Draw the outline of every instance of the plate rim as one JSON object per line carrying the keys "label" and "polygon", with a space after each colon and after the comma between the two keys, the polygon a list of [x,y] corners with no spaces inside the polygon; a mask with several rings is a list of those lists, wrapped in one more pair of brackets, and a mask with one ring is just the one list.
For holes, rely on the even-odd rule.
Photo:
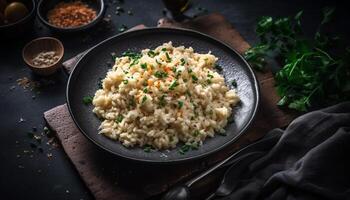
{"label": "plate rim", "polygon": [[[66,102],[69,113],[74,123],[78,129],[86,138],[97,146],[105,151],[110,153],[120,158],[141,163],[160,164],[175,164],[187,162],[197,160],[202,158],[207,157],[222,150],[238,140],[248,129],[251,125],[255,118],[259,108],[260,102],[260,86],[254,71],[251,66],[238,51],[230,46],[224,42],[204,33],[195,30],[183,28],[163,27],[145,27],[147,28],[138,29],[124,32],[110,37],[104,40],[89,48],[88,50],[84,51],[82,56],[78,60],[74,66],[73,70],[70,72],[69,77],[67,81],[66,92]],[[256,102],[255,100],[252,116],[244,126],[238,133],[235,137],[225,142],[223,145],[219,146],[213,150],[195,156],[189,157],[179,158],[172,160],[152,160],[140,158],[136,158],[131,156],[127,156],[117,152],[115,152],[105,147],[104,145],[100,144],[87,134],[81,127],[77,121],[72,111],[71,106],[69,99],[69,89],[71,84],[71,80],[77,67],[81,61],[87,54],[97,47],[115,38],[132,33],[136,32],[151,31],[157,31],[159,30],[176,31],[180,31],[186,32],[192,34],[198,34],[209,39],[219,43],[235,53],[243,62],[252,77],[254,84],[254,90],[256,93]]]}

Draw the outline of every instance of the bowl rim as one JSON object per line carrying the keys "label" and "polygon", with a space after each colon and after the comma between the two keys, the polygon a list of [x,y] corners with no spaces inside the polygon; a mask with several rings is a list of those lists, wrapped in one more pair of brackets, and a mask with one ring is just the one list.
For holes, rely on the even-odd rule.
{"label": "bowl rim", "polygon": [[26,16],[19,20],[13,23],[6,24],[4,25],[0,25],[0,29],[9,27],[14,26],[27,20],[32,17],[33,14],[35,13],[37,5],[35,0],[31,0],[32,4],[32,8],[28,14]]}
{"label": "bowl rim", "polygon": [[[22,52],[22,57],[26,64],[31,67],[33,68],[40,69],[45,69],[50,68],[54,66],[59,63],[62,59],[64,55],[64,47],[61,41],[56,38],[52,37],[41,37],[34,39],[29,42],[23,47]],[[42,40],[50,40],[54,41],[60,46],[62,50],[59,53],[59,59],[57,61],[50,65],[43,67],[39,67],[34,65],[27,60],[25,56],[25,53],[28,49],[29,45],[34,44],[32,43],[40,41]]]}
{"label": "bowl rim", "polygon": [[99,4],[101,5],[97,15],[96,16],[92,21],[86,24],[80,26],[72,27],[59,27],[52,24],[47,21],[43,15],[42,17],[41,10],[40,8],[45,0],[40,0],[37,7],[37,15],[41,22],[47,26],[55,30],[67,32],[70,32],[82,30],[86,29],[96,24],[98,21],[102,16],[105,10],[105,5],[104,0],[96,0],[101,3]]}

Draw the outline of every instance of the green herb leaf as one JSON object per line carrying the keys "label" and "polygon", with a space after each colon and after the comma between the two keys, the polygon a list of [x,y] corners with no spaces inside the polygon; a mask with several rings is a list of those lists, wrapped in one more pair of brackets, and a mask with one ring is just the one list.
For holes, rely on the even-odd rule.
{"label": "green herb leaf", "polygon": [[180,110],[183,106],[185,104],[181,101],[178,101],[178,107]]}
{"label": "green herb leaf", "polygon": [[150,50],[151,51],[148,51],[147,55],[152,58],[153,58],[157,55],[154,51]]}
{"label": "green herb leaf", "polygon": [[176,80],[174,81],[173,81],[169,88],[169,90],[174,90],[176,86],[177,87],[179,84],[177,81],[178,80]]}
{"label": "green herb leaf", "polygon": [[118,115],[115,121],[118,123],[121,123],[124,118],[122,115]]}
{"label": "green herb leaf", "polygon": [[155,72],[154,76],[158,78],[165,78],[169,75],[165,72],[163,71],[159,71]]}
{"label": "green herb leaf", "polygon": [[191,134],[195,137],[196,137],[201,133],[197,130],[196,130]]}
{"label": "green herb leaf", "polygon": [[215,68],[219,71],[222,71],[223,70],[222,66],[218,65],[220,64],[215,64]]}
{"label": "green herb leaf", "polygon": [[160,97],[159,102],[160,107],[161,106],[165,106],[166,104],[166,100],[165,99],[166,95],[164,94]]}
{"label": "green herb leaf", "polygon": [[231,84],[233,87],[237,87],[237,82],[234,78],[234,80],[232,80]]}
{"label": "green herb leaf", "polygon": [[167,62],[171,62],[172,60],[167,51],[166,54]]}
{"label": "green herb leaf", "polygon": [[152,148],[152,146],[150,145],[145,145],[144,150],[144,152],[149,153],[151,152]]}
{"label": "green herb leaf", "polygon": [[83,103],[86,105],[88,105],[92,103],[93,99],[93,97],[91,96],[86,96],[84,97],[83,98]]}
{"label": "green herb leaf", "polygon": [[148,64],[144,63],[142,64],[141,65],[142,70],[143,69],[147,69],[147,65]]}
{"label": "green herb leaf", "polygon": [[191,76],[193,81],[196,82],[198,81],[198,79],[193,73],[192,76]]}
{"label": "green herb leaf", "polygon": [[142,100],[142,104],[147,100],[147,96],[145,96],[147,95],[143,96]]}
{"label": "green herb leaf", "polygon": [[186,63],[185,59],[183,58],[181,58],[180,61],[181,61],[181,65],[185,65]]}

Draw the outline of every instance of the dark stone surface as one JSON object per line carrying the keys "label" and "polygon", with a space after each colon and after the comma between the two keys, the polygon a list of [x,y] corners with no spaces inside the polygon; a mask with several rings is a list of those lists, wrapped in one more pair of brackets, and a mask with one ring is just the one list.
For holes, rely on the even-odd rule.
{"label": "dark stone surface", "polygon": [[[50,146],[46,145],[46,136],[40,146],[45,150],[41,154],[38,149],[31,148],[30,143],[35,141],[28,137],[27,132],[32,131],[32,127],[36,127],[39,134],[43,129],[44,123],[42,112],[65,102],[65,86],[68,76],[62,71],[49,78],[50,82],[40,89],[40,94],[34,91],[24,90],[16,84],[16,80],[25,76],[35,80],[41,79],[32,74],[22,61],[21,53],[23,46],[29,41],[40,36],[53,36],[61,39],[65,47],[65,60],[116,33],[123,23],[129,27],[142,23],[148,26],[154,26],[162,14],[163,5],[160,0],[150,0],[146,1],[136,0],[125,1],[121,6],[127,11],[119,16],[115,14],[117,4],[113,4],[107,1],[108,5],[106,16],[110,13],[112,20],[112,29],[108,31],[92,31],[66,36],[58,35],[51,33],[37,21],[36,25],[34,30],[13,41],[0,41],[0,95],[1,99],[0,108],[0,131],[0,183],[1,199],[78,199],[92,199],[91,195],[84,185],[61,149],[49,150]],[[313,2],[300,0],[294,1],[266,1],[252,0],[240,1],[224,0],[220,1],[202,0],[192,1],[193,7],[187,12],[190,16],[198,12],[197,6],[206,8],[210,11],[220,12],[229,19],[239,32],[252,44],[257,42],[254,32],[254,26],[257,18],[264,15],[279,16],[291,16],[300,10],[304,10],[304,19],[303,24],[309,37],[319,24],[321,9],[327,5],[335,5],[339,8],[336,12],[336,23],[332,24],[332,31],[339,33],[343,37],[350,35],[348,11],[346,5],[336,1]],[[23,150],[35,150],[35,153],[24,153]],[[126,13],[131,8],[133,15],[131,16]],[[47,153],[52,153],[52,159],[48,158]],[[21,117],[26,121],[19,123]]]}

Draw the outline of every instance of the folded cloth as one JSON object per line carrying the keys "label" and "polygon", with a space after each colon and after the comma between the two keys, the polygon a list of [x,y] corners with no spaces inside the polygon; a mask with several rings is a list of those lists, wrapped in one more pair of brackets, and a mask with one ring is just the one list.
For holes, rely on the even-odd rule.
{"label": "folded cloth", "polygon": [[[226,175],[233,174],[237,177],[224,177],[232,181],[222,182],[219,188],[231,189],[233,192],[229,195],[218,199],[245,199],[243,200],[258,199],[281,200],[286,199],[291,200],[318,199],[316,200],[326,199],[343,200],[350,199],[350,159],[349,155],[350,149],[350,101],[321,110],[312,112],[299,117],[290,124],[285,131],[278,129],[274,129],[261,140],[271,140],[271,135],[280,137],[271,144],[271,149],[263,156],[250,164],[243,173],[226,173]],[[251,149],[257,151],[253,144]],[[260,141],[256,144],[259,145],[264,141]]]}

